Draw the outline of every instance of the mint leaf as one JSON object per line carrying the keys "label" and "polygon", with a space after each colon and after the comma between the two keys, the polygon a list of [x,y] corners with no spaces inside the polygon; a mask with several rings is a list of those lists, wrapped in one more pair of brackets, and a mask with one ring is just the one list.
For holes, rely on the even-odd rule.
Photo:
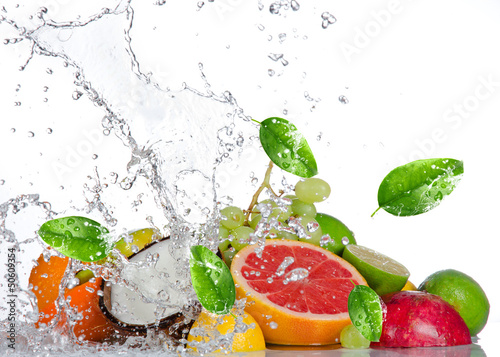
{"label": "mint leaf", "polygon": [[464,171],[463,162],[458,160],[446,158],[418,160],[398,167],[391,171],[383,180],[379,187],[378,196],[378,201],[379,207],[372,216],[381,208],[394,215],[401,216],[412,216],[424,213],[438,206],[442,199],[451,193],[460,181]]}
{"label": "mint leaf", "polygon": [[231,310],[235,302],[236,296],[234,281],[227,265],[214,253],[204,246],[199,245],[191,247],[190,268],[192,284],[199,301],[205,309],[213,313],[220,314],[228,314]]}
{"label": "mint leaf", "polygon": [[380,298],[376,292],[367,286],[361,285],[356,285],[350,293],[348,299],[348,311],[352,323],[365,338],[372,342],[378,342],[381,336],[383,320],[383,312]]}
{"label": "mint leaf", "polygon": [[69,257],[85,262],[93,262],[104,258],[111,252],[115,242],[111,242],[108,235],[109,231],[99,223],[86,217],[73,216],[55,219],[45,222],[40,228],[38,232],[43,241],[57,251]]}
{"label": "mint leaf", "polygon": [[306,178],[314,176],[318,173],[317,166],[314,156],[306,140],[293,124],[284,119],[276,117],[272,117],[262,121],[259,133],[262,146],[272,162],[282,169],[298,176]]}

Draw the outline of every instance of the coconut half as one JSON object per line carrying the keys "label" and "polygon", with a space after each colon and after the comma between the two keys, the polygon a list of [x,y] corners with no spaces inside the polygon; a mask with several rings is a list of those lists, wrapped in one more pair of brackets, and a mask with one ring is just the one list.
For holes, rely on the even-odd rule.
{"label": "coconut half", "polygon": [[109,282],[105,283],[102,289],[104,293],[101,299],[101,308],[111,321],[116,324],[120,329],[135,335],[145,334],[149,328],[165,329],[167,334],[177,339],[184,338],[192,323],[192,319],[185,316],[182,311],[189,311],[187,294],[182,292],[176,283],[179,279],[176,273],[179,263],[173,254],[183,253],[173,249],[173,240],[166,238],[158,242],[153,243],[129,258],[129,262],[120,273],[126,284],[113,284]]}

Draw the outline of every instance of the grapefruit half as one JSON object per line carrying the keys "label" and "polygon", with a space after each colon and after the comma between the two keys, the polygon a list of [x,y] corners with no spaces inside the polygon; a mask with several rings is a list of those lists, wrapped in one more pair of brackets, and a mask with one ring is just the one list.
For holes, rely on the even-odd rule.
{"label": "grapefruit half", "polygon": [[339,343],[340,333],[343,327],[351,323],[347,307],[348,295],[355,285],[367,285],[366,281],[356,269],[346,261],[334,254],[320,247],[304,242],[288,240],[267,240],[261,253],[256,245],[251,245],[240,250],[233,260],[231,270],[235,283],[238,299],[247,298],[247,310],[261,326],[266,343],[285,345],[322,345]]}

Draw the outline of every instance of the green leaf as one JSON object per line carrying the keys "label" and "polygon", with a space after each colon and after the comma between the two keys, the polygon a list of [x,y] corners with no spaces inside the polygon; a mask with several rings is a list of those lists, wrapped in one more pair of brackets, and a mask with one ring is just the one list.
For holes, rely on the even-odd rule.
{"label": "green leaf", "polygon": [[213,313],[220,314],[228,314],[235,303],[236,295],[234,282],[229,269],[225,263],[214,253],[204,246],[199,245],[191,247],[190,268],[192,284],[199,301],[205,309]]}
{"label": "green leaf", "polygon": [[381,336],[383,321],[383,312],[380,298],[375,291],[367,286],[361,285],[356,285],[350,293],[348,299],[348,311],[352,323],[365,338],[372,342],[378,342]]}
{"label": "green leaf", "polygon": [[260,129],[260,141],[266,153],[273,162],[282,169],[288,172],[304,178],[315,176],[318,172],[316,162],[313,154],[306,140],[293,124],[284,119],[276,117],[272,117],[262,121]]}
{"label": "green leaf", "polygon": [[378,201],[379,207],[372,216],[381,208],[394,215],[401,216],[410,216],[424,213],[438,206],[441,201],[445,196],[449,195],[460,181],[464,171],[463,162],[458,160],[445,158],[419,160],[400,166],[393,170],[385,177],[380,185],[378,193]]}
{"label": "green leaf", "polygon": [[109,231],[99,223],[85,217],[73,216],[51,220],[46,222],[39,228],[38,234],[46,243],[59,252],[69,257],[85,262],[93,262],[105,258],[113,248],[114,242],[110,241]]}

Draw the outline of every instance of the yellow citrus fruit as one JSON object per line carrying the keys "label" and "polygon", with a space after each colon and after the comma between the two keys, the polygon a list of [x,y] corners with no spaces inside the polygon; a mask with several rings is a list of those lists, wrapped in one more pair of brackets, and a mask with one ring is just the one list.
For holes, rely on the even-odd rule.
{"label": "yellow citrus fruit", "polygon": [[[197,346],[201,341],[206,342],[217,339],[218,336],[223,336],[234,332],[236,321],[232,315],[219,315],[213,314],[205,310],[203,310],[192,326],[187,339],[188,341],[187,348],[198,352]],[[266,348],[263,334],[259,325],[251,315],[245,313],[242,322],[249,327],[245,332],[237,332],[233,334],[231,351],[232,353],[243,352],[261,351]],[[218,349],[215,353],[220,352]],[[202,330],[203,332],[197,333]]]}
{"label": "yellow citrus fruit", "polygon": [[[161,240],[161,235],[157,230],[151,228],[147,228],[139,230],[129,233],[132,238],[132,242],[128,243],[123,239],[122,239],[116,243],[115,247],[123,253],[126,257],[130,257],[134,253],[134,249],[136,253],[141,250],[145,247],[150,244],[155,240]],[[132,246],[136,246],[135,250]]]}
{"label": "yellow citrus fruit", "polygon": [[408,280],[404,286],[401,290],[404,291],[414,291],[418,290],[416,286],[410,281]]}

